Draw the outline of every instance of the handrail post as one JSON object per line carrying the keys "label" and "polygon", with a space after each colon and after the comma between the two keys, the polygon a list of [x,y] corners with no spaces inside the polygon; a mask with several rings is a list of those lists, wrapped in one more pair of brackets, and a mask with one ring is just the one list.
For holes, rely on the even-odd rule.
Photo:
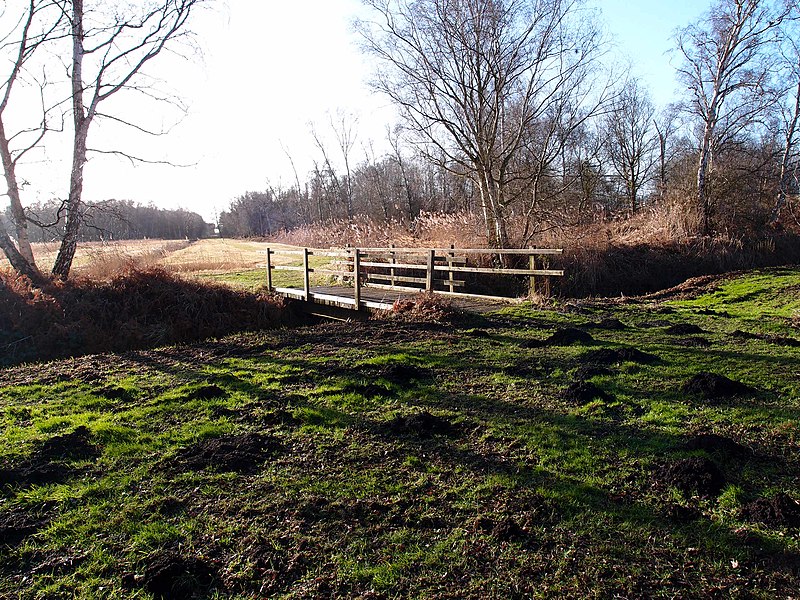
{"label": "handrail post", "polygon": [[454,276],[453,272],[451,268],[453,265],[453,260],[455,256],[454,249],[456,245],[452,244],[450,246],[451,251],[448,254],[448,262],[447,260],[448,268],[448,280],[449,290],[452,294],[455,291]]}
{"label": "handrail post", "polygon": [[271,258],[272,250],[267,246],[266,255],[266,264],[267,284],[267,288],[268,292],[273,292],[272,269]]}
{"label": "handrail post", "polygon": [[426,279],[426,290],[429,294],[433,292],[434,269],[435,259],[435,249],[430,249],[428,252],[427,262]]}
{"label": "handrail post", "polygon": [[310,298],[309,263],[309,249],[304,247],[303,252],[303,271],[304,299],[307,303]]}
{"label": "handrail post", "polygon": [[[393,288],[396,284],[395,275],[396,277],[396,271],[393,266],[390,270],[390,278],[391,276],[390,283]],[[390,261],[392,264],[396,263],[396,253],[392,250],[390,253]],[[391,243],[389,248],[394,248],[396,244]]]}
{"label": "handrail post", "polygon": [[[551,280],[549,275],[544,276],[544,296],[548,298],[551,296]],[[550,269],[550,262],[549,257],[545,256],[543,260],[545,270]]]}
{"label": "handrail post", "polygon": [[[536,294],[536,278],[535,274],[530,276],[529,291],[529,295],[532,297]],[[531,271],[536,270],[536,255],[532,252],[529,256],[529,267]]]}
{"label": "handrail post", "polygon": [[360,252],[358,248],[356,248],[354,254],[353,262],[354,280],[354,296],[355,304],[354,308],[356,311],[360,310],[361,300],[361,296],[360,289],[361,285],[360,270]]}

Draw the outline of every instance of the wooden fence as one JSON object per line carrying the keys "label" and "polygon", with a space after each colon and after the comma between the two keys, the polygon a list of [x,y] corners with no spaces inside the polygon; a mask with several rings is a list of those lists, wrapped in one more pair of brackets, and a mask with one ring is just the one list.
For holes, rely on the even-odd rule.
{"label": "wooden fence", "polygon": [[[318,274],[336,277],[344,284],[352,284],[356,310],[360,305],[360,291],[363,286],[415,292],[425,292],[465,297],[498,299],[503,297],[467,292],[467,284],[463,278],[466,274],[479,275],[509,275],[529,277],[529,292],[550,295],[550,277],[563,276],[563,270],[550,268],[551,257],[563,254],[561,249],[528,248],[524,249],[458,249],[452,246],[448,248],[402,248],[391,246],[386,248],[365,248],[323,249],[302,248],[290,250],[267,248],[267,284],[270,291],[298,292],[295,288],[274,288],[273,283],[273,270],[301,272],[303,281],[303,299],[311,299],[310,274]],[[508,257],[526,257],[527,268],[468,266],[468,258],[482,255],[498,258],[497,264],[508,262]],[[302,266],[275,265],[272,257],[277,255],[288,255],[302,258]],[[311,267],[308,262],[311,256],[332,258],[332,268]]]}

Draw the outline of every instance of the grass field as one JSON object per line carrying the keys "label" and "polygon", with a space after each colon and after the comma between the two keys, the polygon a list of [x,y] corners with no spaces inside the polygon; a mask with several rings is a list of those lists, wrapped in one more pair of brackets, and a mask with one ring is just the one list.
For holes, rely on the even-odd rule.
{"label": "grass field", "polygon": [[[140,240],[103,243],[98,242],[82,243],[78,247],[73,265],[73,275],[93,279],[108,279],[130,267],[144,268],[159,267],[182,276],[228,284],[233,287],[254,291],[266,287],[266,242],[218,238],[193,241],[169,240]],[[58,249],[57,243],[36,243],[33,248],[40,270],[48,271],[55,259]],[[281,287],[302,287],[302,276],[297,272],[274,271],[274,285]],[[276,255],[272,264],[301,266],[302,262],[299,257]],[[311,267],[329,264],[331,258],[311,257]],[[322,276],[311,276],[314,283],[324,284],[328,280]],[[0,267],[8,267],[5,257],[0,253]],[[272,243],[271,247],[279,249],[289,247]]]}
{"label": "grass field", "polygon": [[307,598],[330,597],[393,598],[643,598],[797,598],[800,594],[800,333],[800,270],[774,269],[685,288],[659,300],[559,302],[545,311],[526,304],[488,315],[437,322],[377,321],[323,324],[119,355],[104,355],[0,369],[0,598]]}

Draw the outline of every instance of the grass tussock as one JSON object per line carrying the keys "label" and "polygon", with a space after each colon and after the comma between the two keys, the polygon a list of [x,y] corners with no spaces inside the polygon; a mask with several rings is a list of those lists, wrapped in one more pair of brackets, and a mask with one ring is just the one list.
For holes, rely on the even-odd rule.
{"label": "grass tussock", "polygon": [[105,281],[82,278],[74,281],[50,283],[40,290],[23,276],[0,272],[0,347],[4,349],[1,361],[6,364],[107,351],[121,351],[170,343],[198,340],[233,332],[273,328],[288,323],[294,319],[281,300],[268,295],[236,290],[224,286],[183,279],[158,268],[128,270]]}

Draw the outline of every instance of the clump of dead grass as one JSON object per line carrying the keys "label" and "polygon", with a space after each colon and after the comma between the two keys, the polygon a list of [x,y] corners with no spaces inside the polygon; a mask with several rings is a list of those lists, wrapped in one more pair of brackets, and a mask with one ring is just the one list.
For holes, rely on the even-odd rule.
{"label": "clump of dead grass", "polygon": [[394,302],[392,310],[381,314],[381,318],[410,322],[445,323],[450,323],[460,315],[459,311],[446,299],[431,293],[419,293],[412,297],[399,299]]}

